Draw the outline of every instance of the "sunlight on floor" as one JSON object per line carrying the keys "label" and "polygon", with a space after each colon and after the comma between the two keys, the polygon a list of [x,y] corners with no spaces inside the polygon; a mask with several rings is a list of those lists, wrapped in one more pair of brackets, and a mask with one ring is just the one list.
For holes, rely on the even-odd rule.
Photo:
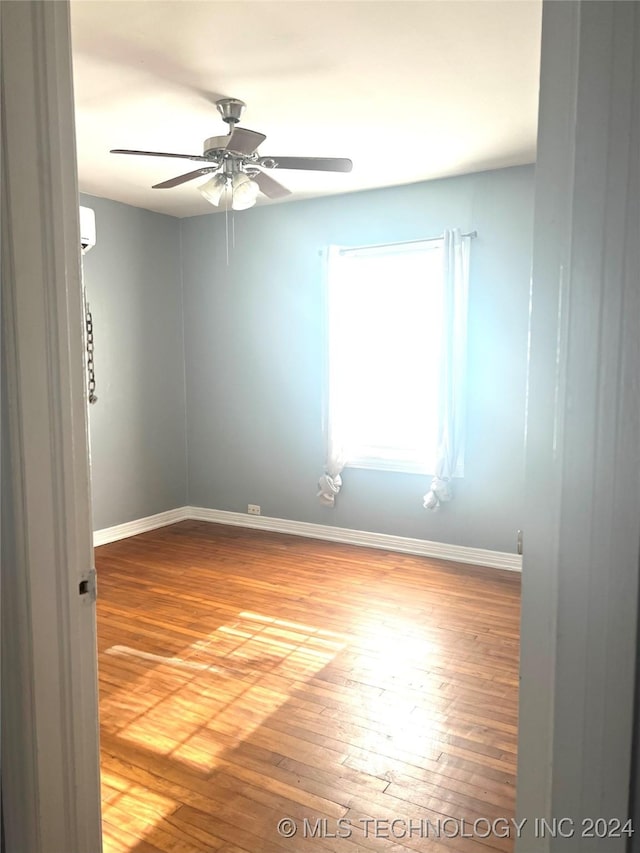
{"label": "sunlight on floor", "polygon": [[[399,617],[376,621],[362,620],[356,637],[242,610],[234,620],[220,626],[205,639],[198,639],[177,655],[166,655],[116,644],[104,650],[104,660],[113,659],[131,671],[132,679],[126,691],[119,689],[101,701],[101,726],[134,750],[146,750],[164,758],[163,770],[172,781],[163,788],[176,799],[149,791],[150,773],[137,771],[137,784],[117,774],[117,760],[110,758],[111,770],[102,769],[103,819],[110,829],[104,843],[106,853],[127,849],[127,836],[162,832],[157,826],[173,812],[182,800],[181,773],[211,774],[216,768],[230,767],[228,758],[234,747],[256,733],[263,749],[277,751],[279,741],[288,735],[258,729],[285,703],[296,702],[300,713],[317,716],[317,705],[296,697],[299,687],[325,668],[339,653],[354,673],[372,673],[388,682],[412,686],[411,672],[419,661],[439,669],[442,664],[439,644],[425,640],[421,627]],[[361,686],[359,704],[353,708],[352,723],[375,716],[378,725],[359,744],[359,749],[379,749],[380,739],[394,731],[394,749],[410,751],[421,741],[423,754],[436,759],[441,755],[436,736],[432,742],[431,729],[437,726],[438,714],[422,710],[417,716],[414,698],[382,695],[376,688],[367,695]],[[442,679],[435,676],[430,684],[421,686],[437,690]],[[335,719],[335,728],[345,725],[343,720]],[[203,810],[211,807],[203,796]]]}
{"label": "sunlight on floor", "polygon": [[[218,628],[206,639],[197,640],[178,656],[168,656],[120,645],[108,647],[103,654],[130,669],[135,676],[126,691],[121,689],[101,699],[101,724],[105,730],[132,745],[178,761],[181,767],[207,773],[226,762],[224,757],[234,746],[254,733],[269,716],[295,696],[297,685],[322,670],[346,645],[349,638],[331,631],[244,611],[235,620]],[[178,801],[151,792],[145,786],[145,771],[140,771],[140,785],[135,785],[113,772],[102,769],[103,820],[125,833],[144,832],[175,809]],[[139,804],[141,798],[146,802],[141,814]],[[208,711],[203,712],[203,698]]]}

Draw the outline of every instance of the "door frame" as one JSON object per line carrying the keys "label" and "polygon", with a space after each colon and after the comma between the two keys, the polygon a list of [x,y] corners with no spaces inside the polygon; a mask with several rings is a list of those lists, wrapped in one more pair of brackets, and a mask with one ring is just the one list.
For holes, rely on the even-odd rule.
{"label": "door frame", "polygon": [[79,219],[69,12],[68,2],[0,2],[2,45],[2,289],[3,361],[2,622],[2,791],[5,840],[8,850],[48,853],[53,850],[100,852],[101,838],[95,596],[80,593],[79,583],[91,577],[93,555],[85,379]]}
{"label": "door frame", "polygon": [[[583,821],[600,818],[625,821],[630,815],[629,788],[631,775],[640,539],[640,387],[637,376],[640,353],[637,324],[640,313],[639,127],[640,111],[640,4],[605,0],[544,2],[531,300],[521,640],[520,704],[517,783],[518,817],[529,821],[516,848],[519,853],[567,850],[614,853],[627,849],[628,837],[582,838]],[[574,836],[554,839],[535,832],[534,818],[567,818]]]}

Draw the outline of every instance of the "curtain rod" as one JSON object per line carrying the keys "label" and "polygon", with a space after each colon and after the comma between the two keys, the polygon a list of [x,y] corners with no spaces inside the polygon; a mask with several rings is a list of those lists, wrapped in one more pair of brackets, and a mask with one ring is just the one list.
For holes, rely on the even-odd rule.
{"label": "curtain rod", "polygon": [[[440,241],[444,239],[444,235],[441,236],[404,241],[400,241],[362,246],[345,248],[340,249],[340,255],[348,252],[391,247],[397,246]],[[477,237],[478,231],[474,230],[460,235],[463,237],[473,239]]]}

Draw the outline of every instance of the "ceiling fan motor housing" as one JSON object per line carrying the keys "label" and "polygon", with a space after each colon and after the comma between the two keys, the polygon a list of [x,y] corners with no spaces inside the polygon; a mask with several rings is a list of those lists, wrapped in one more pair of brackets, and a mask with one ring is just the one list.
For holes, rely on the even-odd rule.
{"label": "ceiling fan motor housing", "polygon": [[208,156],[220,152],[224,152],[227,148],[229,137],[228,135],[223,135],[221,136],[216,136],[205,139],[203,147],[203,156]]}

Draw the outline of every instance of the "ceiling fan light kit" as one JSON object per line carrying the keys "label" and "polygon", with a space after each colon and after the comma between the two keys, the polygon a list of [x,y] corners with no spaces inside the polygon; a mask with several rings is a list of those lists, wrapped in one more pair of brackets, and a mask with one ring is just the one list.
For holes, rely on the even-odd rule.
{"label": "ceiling fan light kit", "polygon": [[226,202],[226,207],[230,207],[234,210],[243,210],[252,207],[255,203],[260,186],[244,172],[236,171],[225,171],[216,175],[197,188],[204,198],[214,206],[219,206],[221,202]]}
{"label": "ceiling fan light kit", "polygon": [[257,149],[266,138],[264,134],[237,126],[245,106],[244,102],[234,98],[222,98],[215,103],[223,120],[229,127],[228,135],[209,137],[204,143],[202,155],[187,155],[126,149],[112,149],[110,153],[187,159],[204,163],[198,169],[154,185],[153,189],[168,189],[206,175],[207,181],[197,188],[204,198],[216,207],[223,201],[234,210],[243,210],[251,207],[255,204],[259,191],[271,199],[281,198],[291,194],[289,190],[262,170],[285,169],[342,172],[351,172],[352,161],[345,158],[281,157],[262,157],[257,154]]}

